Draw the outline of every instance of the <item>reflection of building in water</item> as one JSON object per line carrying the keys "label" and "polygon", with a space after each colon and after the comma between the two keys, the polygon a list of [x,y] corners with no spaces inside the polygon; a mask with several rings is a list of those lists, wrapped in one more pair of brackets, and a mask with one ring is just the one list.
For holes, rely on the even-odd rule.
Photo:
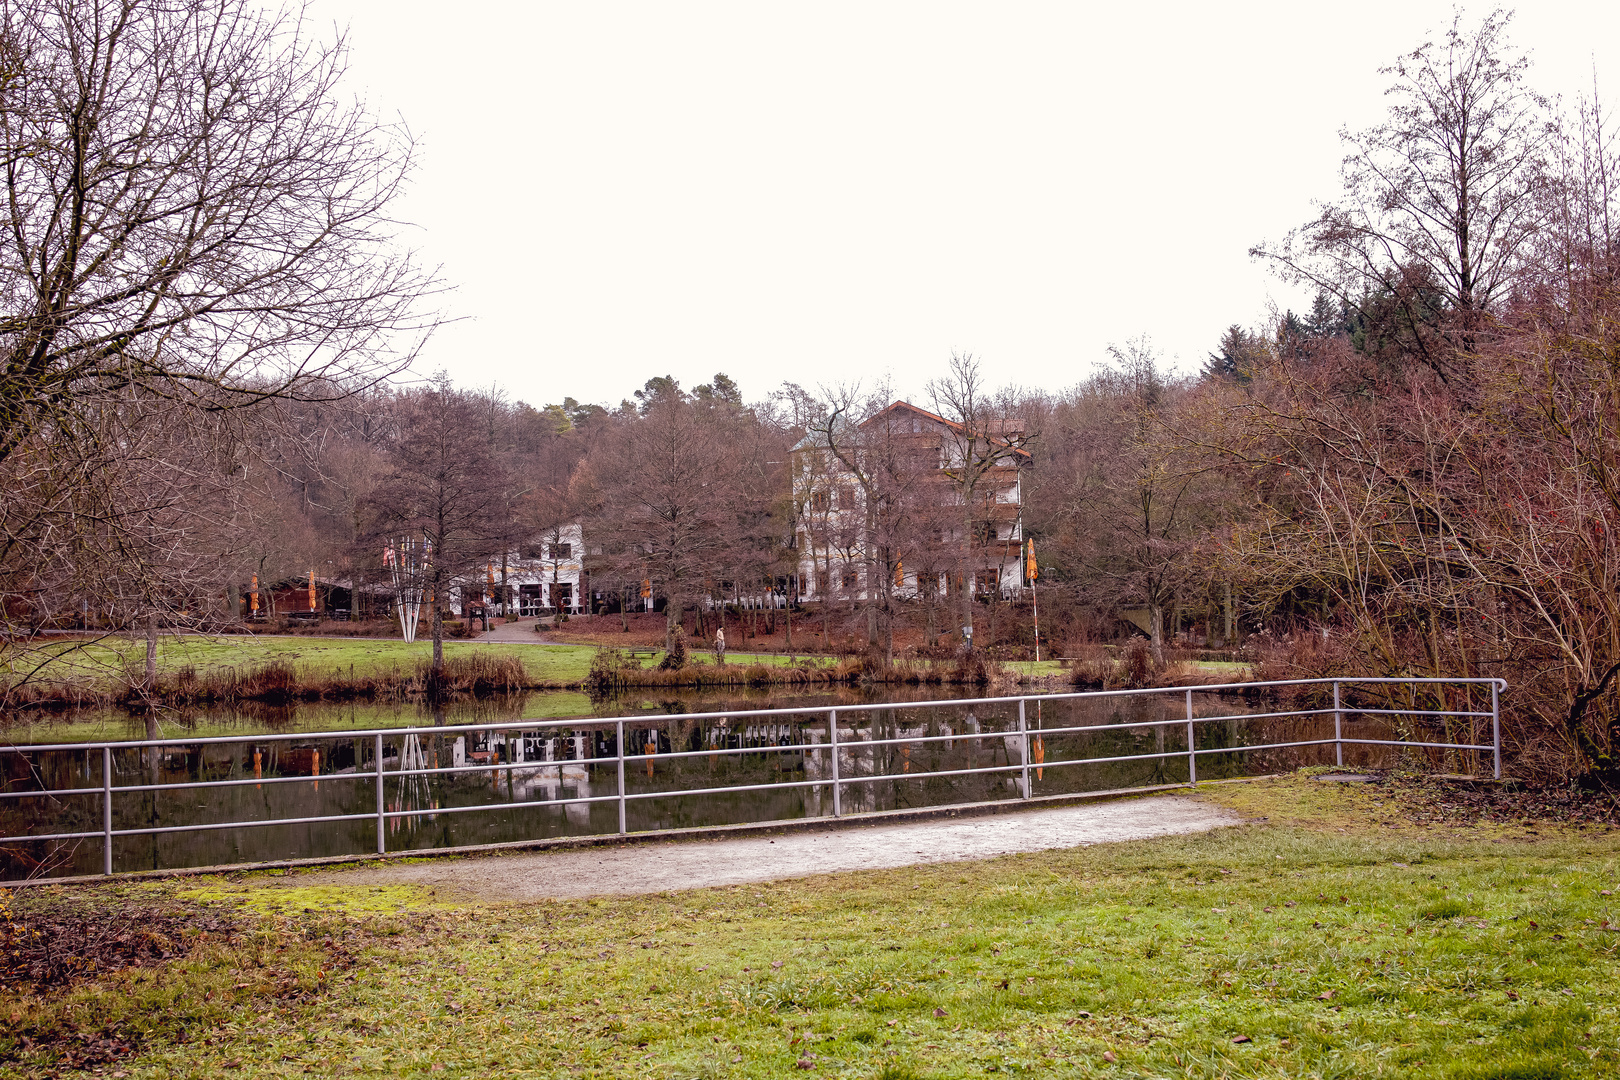
{"label": "reflection of building in water", "polygon": [[[507,794],[512,801],[549,802],[592,797],[588,763],[592,756],[589,734],[561,735],[543,731],[503,731],[473,734],[472,753],[475,759],[510,765],[536,764],[535,768],[512,768],[505,771]],[[568,821],[582,825],[589,824],[590,804],[570,803],[562,808]]]}

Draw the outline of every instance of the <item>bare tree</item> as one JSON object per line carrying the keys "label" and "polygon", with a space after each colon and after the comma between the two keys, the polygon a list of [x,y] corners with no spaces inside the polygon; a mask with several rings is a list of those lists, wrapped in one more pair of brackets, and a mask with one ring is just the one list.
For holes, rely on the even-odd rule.
{"label": "bare tree", "polygon": [[645,415],[621,420],[584,461],[575,488],[592,548],[601,547],[600,566],[626,580],[647,579],[666,599],[666,646],[671,644],[685,607],[704,593],[725,550],[734,459],[723,430],[714,416],[699,410],[673,385],[648,404]]}
{"label": "bare tree", "polygon": [[[231,476],[248,441],[226,414],[272,399],[334,399],[404,364],[436,319],[419,304],[438,284],[395,245],[390,209],[412,164],[409,133],[339,98],[347,48],[311,36],[297,11],[264,12],[246,0],[64,0],[30,3],[0,1],[0,179],[6,201],[6,230],[0,240],[0,515],[8,522],[0,576],[28,591],[27,578],[77,544],[80,589],[31,594],[26,610],[73,606],[153,632],[157,623],[197,618],[189,582],[218,581],[176,570],[234,558],[237,546],[221,532],[223,518],[239,520],[233,487],[200,490]],[[97,508],[93,519],[76,512],[64,533],[60,495],[72,487],[74,500]],[[143,457],[144,448],[177,439],[165,462]],[[93,554],[117,551],[114,576]],[[109,538],[86,543],[90,521]]]}
{"label": "bare tree", "polygon": [[[858,386],[826,390],[827,412],[813,424],[799,455],[802,465],[800,490],[808,495],[810,529],[825,552],[840,551],[846,563],[859,567],[859,587],[866,611],[868,649],[882,648],[881,663],[892,664],[895,623],[908,576],[916,583],[908,591],[930,603],[938,575],[937,539],[954,525],[952,503],[942,466],[941,433],[934,423],[925,431],[916,430],[911,407],[893,405],[890,387],[881,384],[873,394],[863,396]],[[825,492],[831,492],[834,500],[818,499]]]}
{"label": "bare tree", "polygon": [[443,669],[443,613],[451,588],[463,583],[464,576],[492,557],[509,531],[505,516],[509,504],[503,467],[491,448],[486,402],[477,395],[455,389],[442,377],[428,388],[403,395],[398,435],[390,453],[389,470],[368,499],[371,538],[378,549],[392,537],[422,538],[430,552],[423,582],[431,603],[432,637],[432,675],[436,686]]}
{"label": "bare tree", "polygon": [[[950,422],[943,452],[942,468],[955,490],[955,505],[961,517],[956,531],[957,555],[955,574],[960,592],[962,626],[971,639],[974,597],[971,583],[977,573],[1004,562],[1010,535],[1020,526],[1019,506],[1004,503],[1006,473],[1015,473],[1029,457],[1027,447],[1034,436],[1007,414],[1004,404],[987,390],[979,362],[970,355],[952,355],[947,376],[931,381],[928,388],[936,412]],[[992,552],[1001,552],[1001,557],[990,558]]]}
{"label": "bare tree", "polygon": [[435,282],[394,249],[389,210],[413,161],[409,135],[337,100],[347,47],[309,36],[298,15],[262,12],[246,0],[201,0],[183,5],[146,0],[63,0],[0,5],[0,152],[9,219],[0,264],[0,461],[49,417],[103,390],[136,384],[208,409],[299,393],[329,394],[338,375],[369,375],[400,362],[431,323],[416,307]]}
{"label": "bare tree", "polygon": [[[1497,9],[1471,30],[1458,11],[1442,42],[1427,42],[1381,71],[1394,76],[1388,120],[1360,133],[1344,133],[1343,198],[1324,205],[1318,218],[1277,245],[1258,245],[1250,253],[1274,261],[1286,275],[1327,290],[1358,309],[1370,302],[1393,297],[1412,326],[1433,320],[1439,311],[1457,314],[1463,343],[1471,343],[1480,326],[1477,316],[1505,299],[1551,212],[1552,155],[1557,128],[1547,100],[1526,86],[1529,59],[1513,52],[1505,36],[1511,14]],[[1424,347],[1417,358],[1442,370],[1448,358],[1443,353]]]}

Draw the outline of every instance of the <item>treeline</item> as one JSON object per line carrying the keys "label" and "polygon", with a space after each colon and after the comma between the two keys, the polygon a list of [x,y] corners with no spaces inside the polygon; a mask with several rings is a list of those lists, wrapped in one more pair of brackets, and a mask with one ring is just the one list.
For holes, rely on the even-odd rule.
{"label": "treeline", "polygon": [[[263,342],[351,341],[334,359],[272,379],[226,317],[177,337],[107,336],[123,316],[106,307],[99,338],[74,310],[8,323],[9,374],[0,385],[0,588],[13,683],[30,677],[26,643],[37,630],[82,625],[120,632],[215,624],[236,616],[233,589],[306,576],[380,584],[390,537],[431,536],[434,599],[573,522],[584,524],[593,588],[633,603],[647,582],[673,622],[694,607],[792,594],[805,542],[834,548],[854,579],[817,608],[812,634],[863,641],[886,663],[898,628],[946,639],[980,599],[931,596],[898,587],[923,568],[960,572],[971,555],[972,520],[935,511],[978,499],[965,474],[862,422],[903,396],[976,436],[1026,451],[1020,525],[1037,549],[1043,638],[1058,647],[1135,633],[1118,615],[1141,612],[1155,653],[1184,636],[1204,645],[1257,634],[1265,671],[1291,674],[1500,676],[1518,768],[1612,784],[1620,773],[1620,251],[1613,124],[1594,99],[1566,111],[1532,89],[1528,65],[1506,40],[1508,17],[1495,12],[1397,60],[1384,123],[1347,136],[1342,192],[1295,233],[1251,252],[1316,298],[1309,308],[1230,327],[1198,372],[1167,371],[1146,336],[1118,346],[1092,376],[1067,390],[983,389],[996,372],[958,356],[915,395],[881,385],[768,389],[751,399],[725,374],[692,389],[656,376],[619,404],[529,404],[439,379],[402,385],[373,350],[427,287],[403,263],[378,263],[393,307],[352,323],[336,305],[285,306],[258,331]],[[839,537],[809,498],[816,480],[790,473],[803,443],[848,454],[834,482],[863,488],[861,528]],[[978,645],[1031,643],[1033,631],[1018,588],[992,592]],[[30,376],[32,357],[58,356]],[[33,287],[13,273],[13,295]]]}

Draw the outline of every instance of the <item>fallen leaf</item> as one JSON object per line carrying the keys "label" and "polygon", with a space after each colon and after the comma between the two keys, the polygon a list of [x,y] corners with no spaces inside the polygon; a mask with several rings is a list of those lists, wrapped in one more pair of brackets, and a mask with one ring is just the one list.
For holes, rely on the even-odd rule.
{"label": "fallen leaf", "polygon": [[1117,1061],[1116,1055],[1111,1051],[1105,1051],[1102,1056],[1104,1060],[1111,1063]]}
{"label": "fallen leaf", "polygon": [[795,1063],[795,1067],[802,1070],[808,1070],[813,1068],[813,1062],[806,1058],[800,1057]]}
{"label": "fallen leaf", "polygon": [[1323,1000],[1325,1001],[1330,999],[1334,996],[1335,992],[1334,990],[1328,990],[1318,995],[1318,1000]]}
{"label": "fallen leaf", "polygon": [[1237,1044],[1248,1043],[1252,1041],[1250,1037],[1246,1035],[1239,1035],[1232,1038],[1232,1043]]}
{"label": "fallen leaf", "polygon": [[940,1007],[936,1007],[933,1011],[934,1018],[943,1018],[947,1015],[945,1010]]}
{"label": "fallen leaf", "polygon": [[770,965],[772,969],[779,969],[784,966],[784,961],[773,961]]}

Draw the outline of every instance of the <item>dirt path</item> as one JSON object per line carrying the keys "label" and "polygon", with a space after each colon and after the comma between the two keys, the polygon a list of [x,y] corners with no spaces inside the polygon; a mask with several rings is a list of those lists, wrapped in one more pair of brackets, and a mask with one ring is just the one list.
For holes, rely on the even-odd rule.
{"label": "dirt path", "polygon": [[988,858],[1000,855],[1204,831],[1241,822],[1238,816],[1189,796],[1170,795],[985,816],[718,839],[652,843],[431,862],[298,876],[297,885],[342,885],[419,884],[491,900],[526,900],[648,893],[767,881],[834,872]]}

